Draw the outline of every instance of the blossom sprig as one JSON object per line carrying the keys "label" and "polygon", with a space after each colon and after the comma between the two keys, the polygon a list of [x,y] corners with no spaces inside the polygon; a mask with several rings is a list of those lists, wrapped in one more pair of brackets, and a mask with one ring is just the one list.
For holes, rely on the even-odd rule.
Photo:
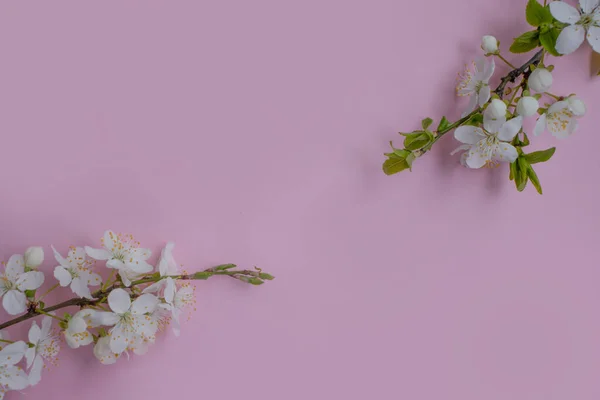
{"label": "blossom sprig", "polygon": [[[542,187],[533,165],[548,161],[554,155],[556,148],[526,153],[526,147],[530,145],[530,139],[522,124],[527,118],[538,116],[533,133],[535,137],[547,131],[557,139],[565,139],[577,131],[579,119],[587,113],[587,107],[583,100],[574,94],[558,95],[552,93],[554,65],[550,64],[550,57],[560,57],[573,52],[587,39],[594,52],[600,52],[600,0],[580,0],[577,8],[564,1],[549,1],[528,0],[525,12],[526,20],[534,29],[517,37],[509,48],[512,53],[522,53],[535,52],[527,62],[517,67],[501,54],[500,43],[494,36],[485,35],[480,43],[484,54],[476,61],[467,65],[465,71],[459,75],[456,91],[458,96],[471,98],[460,119],[452,123],[445,117],[441,118],[435,129],[431,118],[424,118],[421,123],[421,129],[408,133],[401,133],[404,137],[403,148],[397,148],[390,142],[392,151],[384,154],[387,158],[383,164],[383,173],[390,175],[412,169],[414,161],[429,151],[446,134],[453,131],[456,139],[461,143],[452,154],[461,152],[460,163],[468,168],[496,167],[505,162],[510,164],[509,179],[514,181],[517,189],[523,192],[529,181],[541,195]],[[496,71],[496,59],[510,67],[510,71],[500,79],[494,90],[490,86]]]}
{"label": "blossom sprig", "polygon": [[[102,240],[102,248],[84,247],[70,247],[66,257],[51,246],[57,265],[53,272],[57,283],[40,296],[37,292],[45,279],[43,268],[38,269],[44,261],[44,250],[40,247],[31,247],[24,254],[11,256],[0,275],[0,295],[4,309],[10,314],[19,316],[0,324],[0,400],[10,390],[20,390],[40,382],[43,370],[57,363],[62,342],[72,349],[93,345],[93,354],[103,364],[113,364],[123,355],[143,355],[155,341],[157,335],[171,327],[175,335],[179,336],[181,328],[180,317],[189,308],[195,308],[195,288],[190,282],[221,275],[230,277],[252,285],[260,285],[274,277],[258,268],[251,270],[238,270],[235,264],[225,264],[192,273],[184,272],[173,257],[174,243],[167,243],[155,267],[149,263],[152,251],[143,248],[129,235],[119,235],[107,230]],[[27,340],[10,341],[3,329],[32,319]],[[57,289],[67,287],[77,296],[47,307],[43,300],[47,294]],[[95,267],[99,260],[112,272],[104,282]],[[74,312],[63,312],[68,308],[76,308]],[[100,286],[95,291],[90,290],[90,286]]]}

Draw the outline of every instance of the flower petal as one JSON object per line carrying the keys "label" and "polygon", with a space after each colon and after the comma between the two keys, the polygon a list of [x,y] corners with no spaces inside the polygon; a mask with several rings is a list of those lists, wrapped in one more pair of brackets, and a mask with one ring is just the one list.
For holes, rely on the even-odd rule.
{"label": "flower petal", "polygon": [[120,318],[117,314],[111,312],[97,311],[91,314],[90,314],[86,321],[88,325],[92,327],[105,326],[113,326],[119,322]]}
{"label": "flower petal", "polygon": [[6,265],[5,269],[7,277],[13,282],[17,280],[17,279],[24,271],[24,257],[21,255],[12,255],[9,259]]}
{"label": "flower petal", "polygon": [[489,58],[485,65],[482,76],[481,75],[481,80],[486,83],[491,79],[495,70],[495,62],[493,58]]}
{"label": "flower petal", "polygon": [[517,134],[520,130],[522,126],[523,120],[522,115],[512,119],[504,123],[501,127],[499,131],[497,136],[499,140],[504,141],[511,141]]}
{"label": "flower petal", "polygon": [[174,299],[176,288],[175,281],[171,278],[167,278],[166,281],[165,285],[164,298],[167,303],[172,303]]}
{"label": "flower petal", "polygon": [[594,51],[600,53],[600,27],[596,26],[591,26],[588,28],[587,39],[589,43],[592,47]]}
{"label": "flower petal", "polygon": [[88,299],[92,300],[93,298],[90,291],[89,287],[87,286],[87,282],[83,280],[79,277],[77,277],[72,280],[71,285],[71,289],[77,296]]}
{"label": "flower petal", "polygon": [[14,365],[20,362],[24,356],[25,353],[29,346],[23,341],[17,341],[19,342],[12,343],[5,346],[3,348],[0,352],[0,365]]}
{"label": "flower petal", "polygon": [[41,325],[41,337],[42,339],[46,338],[50,336],[50,331],[52,326],[52,322],[53,318],[47,315],[42,318]]}
{"label": "flower petal", "polygon": [[489,132],[492,133],[498,133],[503,124],[506,122],[506,117],[502,117],[500,118],[494,119],[488,118],[484,118],[484,129]]}
{"label": "flower petal", "polygon": [[28,380],[29,378],[29,384],[32,386],[37,385],[41,380],[41,375],[44,364],[43,358],[40,356],[38,356],[33,363],[33,365],[30,370]]}
{"label": "flower petal", "polygon": [[547,116],[545,113],[540,116],[536,122],[536,124],[534,130],[534,136],[538,136],[546,130],[546,126]]}
{"label": "flower petal", "polygon": [[476,94],[471,95],[469,101],[467,108],[466,109],[461,116],[462,117],[464,117],[474,111],[477,106],[478,102],[478,95]]}
{"label": "flower petal", "polygon": [[477,143],[485,137],[485,135],[481,128],[469,125],[465,125],[456,129],[454,133],[455,138],[462,143],[473,145]]}
{"label": "flower petal", "polygon": [[129,310],[131,306],[131,301],[130,296],[125,290],[121,289],[115,289],[109,294],[108,298],[108,302],[109,306],[114,313],[119,314],[123,314]]}
{"label": "flower petal", "polygon": [[142,274],[150,272],[155,268],[142,259],[135,259],[131,260],[131,259],[125,261],[125,267],[139,274]]}
{"label": "flower petal", "polygon": [[493,158],[498,161],[513,163],[518,157],[518,153],[515,147],[508,143],[499,143],[494,152]]}
{"label": "flower petal", "polygon": [[583,13],[588,14],[595,10],[600,4],[600,0],[580,0],[579,2]]}
{"label": "flower petal", "polygon": [[154,311],[159,303],[159,299],[155,296],[151,294],[143,294],[135,300],[131,306],[131,312],[134,314],[141,314],[150,313]]}
{"label": "flower petal", "polygon": [[134,337],[134,332],[131,326],[125,323],[119,323],[111,330],[110,349],[113,353],[119,354],[126,350],[129,345],[132,341]]}
{"label": "flower petal", "polygon": [[478,99],[478,103],[479,107],[481,107],[487,103],[490,99],[491,95],[491,91],[490,86],[486,84],[480,89]]}
{"label": "flower petal", "polygon": [[104,336],[99,339],[97,343],[94,347],[93,352],[97,359],[103,364],[108,365],[113,364],[118,360],[119,355],[112,352],[110,348],[110,336]]}
{"label": "flower petal", "polygon": [[16,366],[11,366],[5,368],[0,376],[0,384],[7,387],[12,390],[21,390],[26,388],[29,384],[28,378],[23,369]]}
{"label": "flower petal", "polygon": [[568,122],[566,128],[553,132],[551,129],[550,131],[552,135],[559,139],[565,139],[572,135],[577,129],[578,127],[578,120],[574,118],[571,118]]}
{"label": "flower petal", "polygon": [[54,272],[54,277],[58,280],[60,285],[64,287],[68,286],[71,282],[72,278],[71,274],[62,266],[56,266]]}
{"label": "flower petal", "polygon": [[166,280],[163,279],[156,282],[145,288],[142,292],[143,293],[156,293],[163,289],[163,286],[167,285],[166,284]]}
{"label": "flower petal", "polygon": [[[583,42],[585,37],[585,30],[582,26],[578,25],[570,25],[562,30],[557,40],[556,47],[557,52],[564,55],[570,54],[577,50]],[[555,2],[551,4],[555,4]]]}
{"label": "flower petal", "polygon": [[66,259],[55,249],[53,245],[51,245],[51,248],[53,252],[55,258],[58,263],[62,266],[68,266],[68,263]]}
{"label": "flower petal", "polygon": [[26,305],[27,302],[25,294],[17,290],[10,290],[5,293],[3,297],[2,304],[5,310],[11,315],[16,315],[25,312],[27,308]]}
{"label": "flower petal", "polygon": [[560,1],[554,1],[550,3],[550,10],[552,15],[559,21],[570,25],[574,24],[580,20],[581,16],[578,10],[572,6],[564,2]]}
{"label": "flower petal", "polygon": [[30,271],[26,272],[19,277],[16,283],[18,290],[35,290],[39,288],[43,284],[44,280],[44,276],[43,272],[37,271]]}
{"label": "flower petal", "polygon": [[97,249],[87,246],[86,245],[85,250],[88,256],[96,260],[108,260],[112,258],[112,254],[108,251],[104,249]]}
{"label": "flower petal", "polygon": [[174,246],[175,246],[173,242],[168,242],[164,249],[162,250],[160,259],[158,265],[158,269],[161,276],[170,275],[176,275],[180,272],[175,261],[172,253]]}
{"label": "flower petal", "polygon": [[97,286],[101,284],[102,280],[99,274],[90,272],[86,272],[88,273],[79,273],[83,280],[85,278],[87,285],[92,286]]}
{"label": "flower petal", "polygon": [[123,261],[116,259],[110,259],[107,263],[106,265],[108,268],[119,269],[125,268],[125,264]]}
{"label": "flower petal", "polygon": [[[28,338],[30,343],[32,343],[37,344],[41,337],[41,330],[35,321],[34,321],[28,333]],[[30,362],[28,359],[28,367],[30,367]]]}
{"label": "flower petal", "polygon": [[483,167],[489,161],[488,157],[481,152],[481,146],[473,146],[469,152],[466,158],[466,163],[469,168],[476,169]]}
{"label": "flower petal", "polygon": [[156,333],[158,329],[158,324],[150,316],[144,315],[132,315],[133,321],[133,325],[136,333],[142,335],[146,338],[152,339]]}

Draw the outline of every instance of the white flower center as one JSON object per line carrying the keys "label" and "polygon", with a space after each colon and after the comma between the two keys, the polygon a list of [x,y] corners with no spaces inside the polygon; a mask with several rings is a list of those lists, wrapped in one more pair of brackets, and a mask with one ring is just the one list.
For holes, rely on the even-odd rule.
{"label": "white flower center", "polygon": [[581,18],[580,19],[577,23],[577,25],[581,25],[585,27],[585,28],[589,28],[591,26],[596,26],[598,25],[594,19],[594,14],[582,14]]}
{"label": "white flower center", "polygon": [[0,277],[0,286],[4,287],[4,288],[6,291],[11,290],[14,288],[14,283],[5,276],[3,275],[4,276]]}

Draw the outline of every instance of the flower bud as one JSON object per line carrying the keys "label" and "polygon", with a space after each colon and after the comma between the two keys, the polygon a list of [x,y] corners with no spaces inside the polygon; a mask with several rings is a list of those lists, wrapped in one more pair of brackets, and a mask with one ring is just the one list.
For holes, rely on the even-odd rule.
{"label": "flower bud", "polygon": [[505,117],[507,110],[507,106],[505,102],[499,99],[493,99],[487,107],[484,112],[484,117],[487,119],[493,119],[493,120]]}
{"label": "flower bud", "polygon": [[25,252],[24,257],[25,266],[31,268],[36,268],[42,264],[44,259],[44,252],[42,247],[37,246],[33,246],[28,248]]}
{"label": "flower bud", "polygon": [[516,110],[518,114],[524,117],[528,117],[532,116],[536,114],[539,108],[539,102],[536,98],[529,96],[525,96],[518,101]]}
{"label": "flower bud", "polygon": [[531,74],[528,81],[529,87],[533,91],[540,93],[548,91],[551,87],[553,82],[553,78],[551,72],[544,68],[536,68]]}
{"label": "flower bud", "polygon": [[579,98],[578,97],[573,95],[574,96],[569,96],[566,100],[570,111],[576,116],[580,117],[585,115],[586,111],[586,106],[584,102]]}
{"label": "flower bud", "polygon": [[481,48],[483,49],[486,54],[497,54],[498,52],[499,47],[499,43],[497,39],[493,36],[488,35],[484,36],[483,35]]}

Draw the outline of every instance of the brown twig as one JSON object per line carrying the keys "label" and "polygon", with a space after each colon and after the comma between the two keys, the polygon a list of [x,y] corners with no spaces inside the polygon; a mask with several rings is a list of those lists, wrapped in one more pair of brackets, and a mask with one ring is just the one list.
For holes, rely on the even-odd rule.
{"label": "brown twig", "polygon": [[[39,309],[36,304],[32,304],[28,312],[18,317],[0,324],[0,330],[41,315],[64,308],[74,306],[82,307],[97,305],[104,302],[108,294],[113,290],[119,288],[126,288],[120,282],[116,282],[106,289],[100,289],[92,293],[93,300],[82,298],[73,298],[43,309]],[[217,266],[201,271],[207,273],[204,278],[197,278],[192,274],[174,276],[173,278],[180,280],[206,279],[209,277],[217,275],[225,275],[240,280],[244,276],[248,276],[255,278],[259,278],[259,272],[250,270],[219,270]],[[151,276],[132,282],[131,287],[148,283],[156,282],[164,278],[159,276]]]}
{"label": "brown twig", "polygon": [[544,53],[543,49],[537,52],[532,58],[520,67],[512,70],[505,76],[501,79],[501,83],[499,85],[494,91],[501,99],[503,97],[505,88],[508,83],[514,83],[516,79],[522,75],[526,74],[528,68],[532,65],[537,66],[541,61],[542,57]]}

